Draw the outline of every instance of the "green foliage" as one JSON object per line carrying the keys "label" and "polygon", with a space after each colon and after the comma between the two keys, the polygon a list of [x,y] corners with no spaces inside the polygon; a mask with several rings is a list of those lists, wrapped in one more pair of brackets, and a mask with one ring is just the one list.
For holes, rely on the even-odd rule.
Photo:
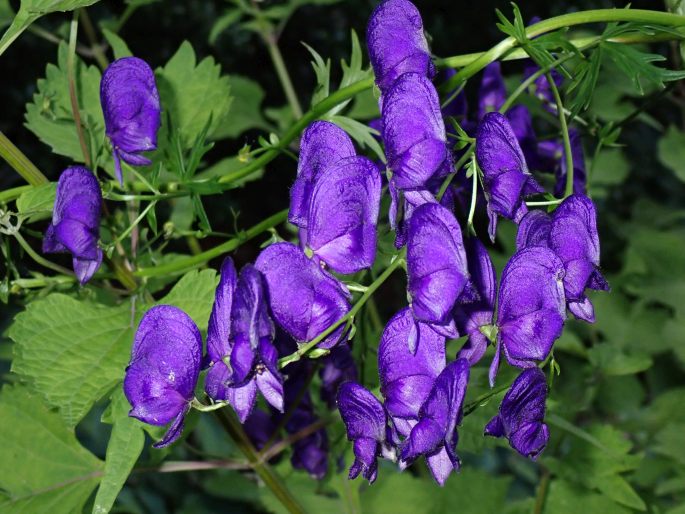
{"label": "green foliage", "polygon": [[47,183],[25,192],[17,199],[16,206],[19,214],[26,217],[31,221],[36,221],[48,218],[52,215],[54,201],[56,194],[56,183]]}
{"label": "green foliage", "polygon": [[215,270],[209,269],[201,271],[194,270],[189,272],[182,277],[168,294],[157,303],[162,304],[168,304],[177,306],[186,312],[195,322],[202,331],[206,328],[211,310],[214,297],[214,292],[218,281],[218,277]]}
{"label": "green foliage", "polygon": [[678,179],[685,182],[685,134],[674,126],[670,126],[663,137],[659,140],[658,151],[658,156],[661,163],[672,171]]}
{"label": "green foliage", "polygon": [[230,82],[231,93],[234,99],[231,104],[230,113],[218,126],[213,135],[216,139],[229,138],[236,138],[245,131],[252,129],[271,130],[271,125],[264,117],[262,113],[262,104],[265,94],[260,84],[244,76],[238,75],[230,75]]}
{"label": "green foliage", "polygon": [[102,471],[102,462],[79,444],[72,429],[68,427],[60,416],[43,405],[39,397],[30,395],[23,387],[5,385],[0,392],[0,433],[3,443],[0,447],[0,490],[0,512],[10,514],[32,514],[40,512],[66,513],[79,512],[97,484]]}

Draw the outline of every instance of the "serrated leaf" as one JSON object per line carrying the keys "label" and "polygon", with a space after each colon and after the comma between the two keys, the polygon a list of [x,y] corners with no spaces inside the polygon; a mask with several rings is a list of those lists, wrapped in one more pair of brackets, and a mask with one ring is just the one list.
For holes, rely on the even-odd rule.
{"label": "serrated leaf", "polygon": [[9,336],[15,343],[12,370],[17,373],[45,398],[48,404],[58,408],[67,425],[75,426],[91,408],[93,404],[123,378],[124,370],[129,358],[135,323],[130,303],[115,307],[78,300],[62,294],[52,294],[42,299],[29,303],[25,311],[17,315],[9,330]]}
{"label": "serrated leaf", "polygon": [[144,445],[145,437],[141,422],[128,416],[129,404],[120,387],[112,396],[110,408],[113,426],[110,438],[107,447],[104,471],[95,499],[92,514],[107,514],[111,509],[118,495],[141,453]]}
{"label": "serrated leaf", "polygon": [[217,128],[214,134],[215,139],[230,138],[236,138],[246,130],[253,129],[272,130],[271,124],[263,117],[261,106],[265,93],[260,84],[249,78],[239,75],[230,75],[230,81],[231,93],[234,99],[231,105],[230,113]]}
{"label": "serrated leaf", "polygon": [[607,343],[601,343],[594,346],[588,350],[588,354],[590,362],[608,376],[614,376],[629,375],[645,371],[651,367],[653,363],[652,359],[646,354],[629,354],[625,353],[614,345]]}
{"label": "serrated leaf", "polygon": [[[37,81],[37,90],[31,102],[26,105],[25,126],[43,142],[51,147],[54,153],[68,157],[76,162],[83,163],[84,159],[74,121],[69,94],[67,68],[68,46],[62,42],[58,50],[58,64],[47,64],[45,78]],[[94,66],[87,66],[76,56],[75,61],[76,86],[79,108],[91,155],[96,156],[103,152],[104,136],[104,120],[100,103],[100,71]]]}
{"label": "serrated leaf", "polygon": [[27,216],[29,221],[32,222],[51,217],[53,209],[54,202],[56,195],[56,183],[51,182],[37,186],[23,193],[16,201],[16,205],[19,215]]}
{"label": "serrated leaf", "polygon": [[324,60],[319,53],[315,51],[312,47],[303,42],[303,44],[310,53],[314,59],[311,63],[315,73],[317,81],[317,84],[312,95],[311,102],[311,106],[315,105],[325,98],[330,95],[330,77],[331,63],[330,59]]}
{"label": "serrated leaf", "polygon": [[567,94],[569,98],[569,107],[571,111],[571,118],[588,108],[592,100],[592,97],[599,77],[602,60],[601,47],[598,47],[589,54],[588,58],[580,62],[567,89]]}
{"label": "serrated leaf", "polygon": [[604,476],[596,477],[594,481],[598,490],[619,504],[638,510],[642,511],[646,510],[646,506],[644,502],[629,483],[622,477],[618,475]]}
{"label": "serrated leaf", "polygon": [[198,63],[195,52],[189,42],[184,41],[176,52],[163,68],[156,70],[156,77],[161,103],[170,116],[172,133],[179,135],[184,149],[190,149],[196,140],[197,134],[201,132],[211,118],[212,121],[208,131],[209,139],[227,115],[232,101],[229,78],[221,75],[221,69],[212,57],[207,57]]}
{"label": "serrated leaf", "polygon": [[3,442],[0,448],[0,512],[4,514],[67,513],[79,512],[97,484],[102,471],[102,462],[79,444],[72,429],[66,426],[58,413],[48,410],[37,396],[33,396],[22,386],[6,386],[0,392],[0,437]]}
{"label": "serrated leaf", "polygon": [[131,51],[123,39],[119,35],[112,31],[104,28],[102,30],[103,35],[111,47],[114,54],[115,59],[119,59],[125,57],[131,56],[133,55]]}
{"label": "serrated leaf", "polygon": [[13,41],[32,23],[41,17],[47,14],[58,11],[64,12],[91,5],[100,0],[22,0],[18,11],[10,26],[0,40],[0,57]]}
{"label": "serrated leaf", "polygon": [[195,322],[202,331],[206,330],[207,325],[213,302],[215,289],[218,282],[218,277],[215,270],[209,269],[200,271],[194,270],[187,273],[181,278],[168,294],[157,303],[162,304],[168,304],[177,306],[186,312]]}
{"label": "serrated leaf", "polygon": [[685,183],[685,134],[675,126],[670,126],[664,135],[658,140],[658,156],[659,160],[664,166],[673,171],[676,177]]}
{"label": "serrated leaf", "polygon": [[336,115],[329,120],[339,126],[361,145],[371,150],[376,156],[380,160],[384,163],[386,162],[386,157],[378,141],[374,136],[378,136],[377,132],[366,125],[349,117]]}
{"label": "serrated leaf", "polygon": [[567,514],[573,512],[581,512],[584,514],[630,514],[630,510],[615,503],[609,498],[563,480],[553,480],[548,491],[544,512],[547,514]]}

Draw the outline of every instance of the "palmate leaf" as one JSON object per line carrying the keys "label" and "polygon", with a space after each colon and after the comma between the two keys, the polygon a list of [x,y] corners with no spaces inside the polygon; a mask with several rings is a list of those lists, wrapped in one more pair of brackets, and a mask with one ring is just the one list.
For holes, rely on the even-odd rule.
{"label": "palmate leaf", "polygon": [[0,40],[0,57],[10,44],[32,23],[41,17],[47,14],[58,11],[69,11],[94,4],[100,0],[21,0],[20,7],[12,23]]}
{"label": "palmate leaf", "polygon": [[102,462],[79,444],[72,429],[67,426],[58,414],[49,410],[38,397],[31,395],[23,386],[5,386],[0,392],[0,437],[2,441],[0,448],[0,514],[71,513],[79,512],[97,484],[102,473]]}

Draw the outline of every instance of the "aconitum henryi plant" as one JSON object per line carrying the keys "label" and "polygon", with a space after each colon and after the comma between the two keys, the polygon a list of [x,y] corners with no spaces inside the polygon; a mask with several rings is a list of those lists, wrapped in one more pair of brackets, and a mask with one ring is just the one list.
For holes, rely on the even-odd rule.
{"label": "aconitum henryi plant", "polygon": [[[564,473],[556,456],[535,467],[548,451],[562,452],[565,432],[611,455],[629,452],[605,433],[591,433],[564,419],[554,390],[562,383],[581,379],[564,372],[556,347],[587,356],[582,342],[568,343],[569,331],[591,330],[611,292],[600,261],[600,236],[585,150],[588,138],[597,141],[595,153],[616,145],[622,126],[587,118],[605,52],[635,83],[664,87],[685,74],[653,65],[654,57],[631,45],[684,39],[685,16],[665,12],[627,9],[584,11],[527,23],[516,5],[511,20],[498,11],[503,40],[486,52],[439,58],[432,54],[419,7],[408,0],[382,0],[369,15],[365,41],[370,67],[364,67],[362,46],[353,32],[351,62],[343,62],[340,89],[331,88],[330,64],[311,48],[317,82],[310,109],[303,112],[278,48],[273,21],[289,19],[267,5],[238,1],[223,21],[226,27],[244,18],[266,43],[291,110],[289,127],[265,131],[254,148],[248,142],[230,164],[203,169],[217,131],[231,132],[230,89],[211,60],[199,62],[186,42],[166,66],[156,69],[140,55],[135,57],[114,30],[102,31],[116,58],[111,62],[97,43],[91,53],[103,70],[85,66],[78,56],[78,29],[95,30],[84,8],[94,1],[60,2],[49,10],[75,10],[66,42],[39,89],[43,106],[27,108],[27,127],[71,162],[53,184],[5,136],[0,141],[2,156],[30,184],[0,192],[0,233],[19,247],[6,247],[8,295],[34,290],[8,333],[15,343],[14,382],[0,392],[0,410],[13,420],[19,405],[41,405],[32,429],[40,452],[51,452],[45,438],[57,437],[68,453],[47,458],[66,467],[78,461],[84,473],[55,469],[55,481],[17,483],[0,476],[0,511],[43,512],[50,504],[54,512],[110,512],[128,477],[147,469],[136,465],[142,451],[155,461],[154,471],[228,470],[258,492],[250,499],[229,492],[227,497],[278,512],[325,512],[317,493],[347,470],[333,492],[360,512],[360,491],[373,491],[386,478],[429,476],[445,491],[465,480],[480,456],[469,447],[462,453],[459,433],[478,436],[481,449],[498,447],[530,474],[543,473],[531,505],[537,514],[559,494]],[[288,208],[204,251],[198,240],[230,230],[226,220],[209,217],[204,196],[240,194],[237,188],[281,157],[292,159],[293,185],[280,193]],[[619,473],[633,469],[626,463],[584,487],[622,509],[645,510],[644,500]],[[103,464],[80,444],[72,430],[102,402],[101,420],[113,425]],[[204,439],[228,441],[243,460],[222,460],[212,448],[193,446]],[[28,25],[20,12],[0,43],[0,56]],[[262,245],[249,262],[232,252],[255,237]],[[604,25],[603,32],[577,37],[566,29],[583,24]],[[371,99],[370,116],[360,121],[352,115],[362,94]],[[401,293],[385,306],[378,295],[393,281]],[[161,462],[183,448],[202,460]],[[184,237],[192,252],[184,256],[166,247]],[[506,75],[501,61],[520,60],[518,72]],[[20,249],[29,264],[18,269],[10,257]],[[315,484],[292,486],[291,471]],[[47,93],[51,89],[61,103],[55,112]],[[29,435],[10,438],[18,448]],[[37,347],[44,337],[55,347]],[[20,457],[8,455],[21,472]],[[174,225],[189,217],[184,231]]]}

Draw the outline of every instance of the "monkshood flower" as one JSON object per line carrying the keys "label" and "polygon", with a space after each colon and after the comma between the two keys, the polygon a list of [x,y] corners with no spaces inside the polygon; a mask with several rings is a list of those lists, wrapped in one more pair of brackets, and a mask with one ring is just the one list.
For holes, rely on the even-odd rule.
{"label": "monkshood flower", "polygon": [[411,299],[411,308],[416,319],[429,324],[439,333],[448,337],[456,337],[456,330],[450,313],[469,278],[462,234],[459,225],[451,212],[437,203],[425,203],[415,210],[409,222],[407,241],[408,292]]}
{"label": "monkshood flower", "polygon": [[[383,332],[378,350],[378,364],[381,392],[385,400],[384,405],[396,429],[402,436],[407,437],[418,420],[419,411],[431,390],[436,379],[446,365],[445,350],[445,338],[432,330],[425,324],[416,322],[410,308],[407,307],[397,313],[390,319]],[[419,342],[407,343],[412,338]],[[415,351],[409,350],[413,346]]]}
{"label": "monkshood flower", "polygon": [[271,438],[278,427],[273,417],[268,413],[259,409],[254,409],[243,423],[243,427],[246,434],[256,449],[261,450]]}
{"label": "monkshood flower", "polygon": [[476,237],[470,237],[464,240],[469,271],[471,278],[471,286],[476,292],[478,296],[475,300],[469,301],[460,300],[454,310],[454,318],[459,334],[468,335],[468,340],[456,356],[459,358],[466,358],[472,366],[482,358],[487,348],[488,338],[482,333],[481,328],[493,324],[496,290],[496,272],[486,248]]}
{"label": "monkshood flower", "polygon": [[518,223],[528,210],[523,199],[530,194],[545,192],[543,188],[537,183],[530,173],[520,146],[509,122],[501,113],[487,113],[479,124],[476,145],[476,157],[483,174],[483,183],[487,201],[487,210],[490,221],[489,226],[489,236],[494,242],[498,215],[512,220]]}
{"label": "monkshood flower", "polygon": [[301,242],[306,249],[336,272],[344,274],[351,274],[371,266],[374,262],[376,250],[376,226],[379,212],[381,191],[381,179],[379,169],[371,160],[361,156],[343,158],[325,168],[321,169],[313,184],[308,211],[307,229],[301,232]]}
{"label": "monkshood flower", "polygon": [[84,167],[72,166],[63,171],[58,181],[52,220],[45,233],[42,248],[43,253],[71,253],[74,272],[81,285],[85,285],[99,268],[102,262],[103,254],[98,246],[102,199],[101,191],[98,181],[91,171]]}
{"label": "monkshood flower", "polygon": [[[293,338],[298,342],[310,341],[347,313],[350,309],[349,294],[344,285],[321,268],[319,264],[308,258],[301,249],[290,243],[276,243],[264,249],[256,260],[255,266],[264,276],[266,280],[271,311],[276,322]],[[317,347],[330,348],[336,345],[341,338],[344,328],[344,324],[324,338]]]}
{"label": "monkshood flower", "polygon": [[506,100],[507,95],[504,80],[501,71],[501,66],[499,61],[495,61],[486,66],[484,70],[482,79],[478,93],[478,119],[481,120],[486,114],[498,111],[502,106]]}
{"label": "monkshood flower", "polygon": [[382,110],[383,136],[388,164],[396,188],[400,190],[411,190],[424,189],[431,178],[443,176],[449,172],[452,163],[446,142],[446,133],[437,92],[429,79],[416,73],[405,73],[396,80],[384,96]]}
{"label": "monkshood flower", "polygon": [[211,398],[230,402],[242,423],[248,418],[255,404],[258,389],[269,404],[282,412],[283,406],[283,389],[282,378],[278,370],[278,354],[273,344],[275,329],[269,316],[264,281],[262,274],[249,264],[244,267],[236,281],[235,269],[231,260],[227,258],[222,265],[221,278],[216,293],[208,329],[208,353],[211,367],[206,380],[205,390]]}
{"label": "monkshood flower", "polygon": [[[553,170],[556,176],[556,181],[554,193],[556,197],[563,197],[565,192],[567,169],[564,146],[561,140],[543,141],[538,144],[537,152],[541,159],[547,166]],[[569,131],[569,136],[571,147],[571,153],[573,160],[573,194],[585,194],[586,190],[586,168],[581,136],[579,131],[572,127]]]}
{"label": "monkshood flower", "polygon": [[106,133],[112,144],[116,176],[120,183],[123,183],[120,159],[133,166],[150,165],[151,161],[140,153],[157,149],[157,134],[161,120],[160,102],[153,71],[144,60],[134,57],[126,57],[117,60],[110,64],[103,74],[100,89],[101,103],[105,121]]}
{"label": "monkshood flower", "polygon": [[335,163],[341,159],[355,156],[356,152],[352,141],[346,132],[336,125],[327,121],[315,121],[308,126],[303,133],[300,143],[300,152],[298,160],[297,177],[290,190],[290,205],[288,218],[291,223],[301,228],[306,228],[309,217],[309,206],[314,182],[324,168]]}
{"label": "monkshood flower", "polygon": [[349,346],[339,346],[332,349],[330,354],[321,359],[322,363],[319,372],[321,383],[320,395],[322,400],[328,404],[331,409],[335,404],[335,400],[338,388],[343,383],[349,381],[356,381],[358,377],[356,365]]}
{"label": "monkshood flower", "polygon": [[541,246],[535,246],[516,251],[503,270],[499,288],[497,320],[497,341],[495,355],[490,368],[490,382],[493,386],[499,363],[502,351],[510,365],[523,368],[534,367],[537,362],[545,359],[551,350],[554,342],[561,334],[565,318],[565,301],[563,280],[565,272],[563,263],[552,250]]}
{"label": "monkshood flower", "polygon": [[549,438],[549,431],[547,425],[543,422],[545,413],[545,403],[548,390],[544,373],[539,368],[535,367],[524,370],[516,379],[506,394],[500,406],[498,414],[489,421],[485,428],[484,435],[498,437],[507,437],[512,448],[522,455],[535,460],[544,449]]}
{"label": "monkshood flower", "polygon": [[542,170],[542,159],[539,153],[538,141],[533,126],[532,118],[530,112],[526,106],[522,105],[516,105],[507,111],[506,116],[522,150],[526,163],[530,169],[538,170]]}
{"label": "monkshood flower", "polygon": [[202,356],[202,340],[199,330],[191,318],[179,308],[169,305],[159,305],[148,310],[141,320],[136,333],[132,349],[130,362],[127,368],[123,386],[125,395],[132,407],[129,415],[149,424],[160,426],[172,423],[162,440],[154,444],[154,448],[161,448],[169,445],[179,438],[183,429],[185,416],[190,408],[199,374]]}
{"label": "monkshood flower", "polygon": [[572,195],[563,201],[551,216],[541,211],[531,211],[522,219],[517,236],[517,248],[539,247],[548,247],[559,257],[565,268],[563,283],[566,300],[569,309],[577,318],[594,323],[594,307],[585,294],[586,288],[598,290],[609,290],[609,286],[599,270],[600,251],[598,234],[596,224],[596,212],[593,202],[585,195]]}
{"label": "monkshood flower", "polygon": [[416,73],[431,79],[435,74],[435,68],[432,62],[423,29],[422,19],[416,7],[409,0],[386,0],[376,7],[369,20],[367,27],[367,44],[371,63],[374,71],[376,84],[384,94],[388,90],[398,77],[405,73]]}
{"label": "monkshood flower", "polygon": [[352,441],[355,460],[349,471],[349,478],[354,479],[360,474],[371,483],[375,481],[377,474],[377,458],[382,455],[389,455],[388,443],[386,438],[387,430],[387,417],[384,408],[373,394],[357,383],[353,382],[346,382],[339,387],[337,398],[337,404],[346,429],[348,440]]}
{"label": "monkshood flower", "polygon": [[460,470],[460,461],[456,453],[456,446],[458,438],[457,427],[461,422],[463,415],[463,405],[470,372],[469,362],[465,359],[459,359],[447,365],[437,378],[426,400],[420,408],[418,423],[413,427],[409,436],[402,445],[400,466],[404,467],[421,455],[425,455],[428,466],[437,483],[443,485],[453,470]]}
{"label": "monkshood flower", "polygon": [[393,181],[391,181],[388,186],[391,202],[389,212],[389,218],[390,226],[396,233],[394,246],[398,249],[402,248],[406,244],[409,221],[414,211],[420,206],[426,203],[438,203],[432,191],[424,190],[406,191],[402,192],[397,189]]}

